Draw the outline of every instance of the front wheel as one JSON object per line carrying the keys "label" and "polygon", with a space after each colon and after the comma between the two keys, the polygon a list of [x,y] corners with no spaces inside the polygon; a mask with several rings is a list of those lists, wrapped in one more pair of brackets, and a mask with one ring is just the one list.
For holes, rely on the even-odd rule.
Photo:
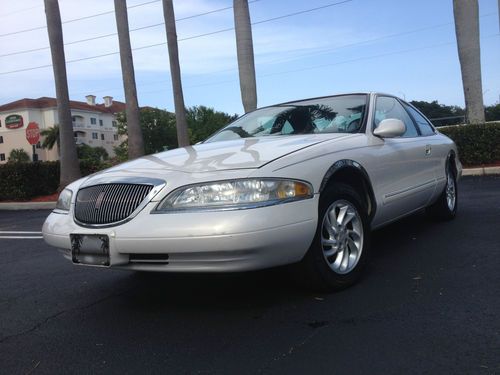
{"label": "front wheel", "polygon": [[299,274],[302,281],[317,290],[332,291],[343,289],[355,283],[361,275],[362,271],[368,260],[370,232],[366,206],[356,190],[347,185],[341,184],[336,184],[326,188],[320,197],[318,224],[314,240],[305,257],[299,265]]}

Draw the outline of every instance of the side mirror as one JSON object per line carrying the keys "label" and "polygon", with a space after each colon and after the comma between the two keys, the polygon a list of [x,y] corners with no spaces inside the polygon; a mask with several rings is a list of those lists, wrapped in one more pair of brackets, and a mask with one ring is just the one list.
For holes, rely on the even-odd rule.
{"label": "side mirror", "polygon": [[373,134],[379,137],[384,138],[392,138],[402,136],[406,131],[406,126],[401,120],[397,119],[384,119],[379,123],[378,127],[374,130]]}

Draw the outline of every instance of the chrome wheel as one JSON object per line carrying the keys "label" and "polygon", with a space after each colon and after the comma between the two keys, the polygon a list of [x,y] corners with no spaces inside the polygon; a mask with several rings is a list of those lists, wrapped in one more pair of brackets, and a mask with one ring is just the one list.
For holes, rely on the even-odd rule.
{"label": "chrome wheel", "polygon": [[324,257],[331,269],[338,274],[346,274],[353,270],[360,258],[363,247],[363,227],[361,218],[355,206],[346,200],[337,200],[330,205],[323,218],[322,227],[321,243]]}
{"label": "chrome wheel", "polygon": [[449,210],[452,211],[454,210],[456,202],[456,189],[454,177],[451,171],[448,171],[447,175],[446,196],[447,205]]}

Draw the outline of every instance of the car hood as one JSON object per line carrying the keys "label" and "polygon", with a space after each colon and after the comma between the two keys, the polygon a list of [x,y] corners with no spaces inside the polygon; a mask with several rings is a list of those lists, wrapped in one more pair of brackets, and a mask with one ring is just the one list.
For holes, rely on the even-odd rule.
{"label": "car hood", "polygon": [[352,134],[320,134],[316,135],[274,136],[256,138],[250,138],[201,144],[172,150],[142,157],[119,165],[104,171],[104,173],[128,173],[136,175],[140,173],[147,174],[166,170],[190,173],[210,172],[222,170],[247,169],[257,168],[284,156],[325,141],[351,136]]}

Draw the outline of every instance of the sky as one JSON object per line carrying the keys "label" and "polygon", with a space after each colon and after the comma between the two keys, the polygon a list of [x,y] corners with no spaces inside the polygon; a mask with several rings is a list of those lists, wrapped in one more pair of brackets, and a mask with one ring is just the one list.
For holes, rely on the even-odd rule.
{"label": "sky", "polygon": [[[250,14],[252,23],[257,83],[258,107],[291,100],[349,92],[378,91],[394,94],[408,100],[437,100],[443,104],[464,106],[463,94],[453,18],[452,0],[288,0],[249,0]],[[174,0],[185,106],[203,105],[232,114],[243,114],[239,87],[233,17],[231,0]],[[95,94],[99,103],[106,94],[124,102],[116,27],[113,0],[60,0],[67,66],[70,99],[85,101],[85,95]],[[18,54],[17,52],[49,47],[43,0],[0,0],[0,104],[27,97],[56,96],[49,49]],[[143,28],[131,33],[139,105],[174,110],[161,0],[127,0],[130,29]],[[500,38],[497,0],[479,0],[483,93],[486,106],[500,101]],[[68,22],[72,20],[110,11],[104,15]],[[109,34],[113,35],[82,42],[77,41]],[[16,73],[12,71],[41,67]],[[17,33],[33,27],[37,30]]]}

